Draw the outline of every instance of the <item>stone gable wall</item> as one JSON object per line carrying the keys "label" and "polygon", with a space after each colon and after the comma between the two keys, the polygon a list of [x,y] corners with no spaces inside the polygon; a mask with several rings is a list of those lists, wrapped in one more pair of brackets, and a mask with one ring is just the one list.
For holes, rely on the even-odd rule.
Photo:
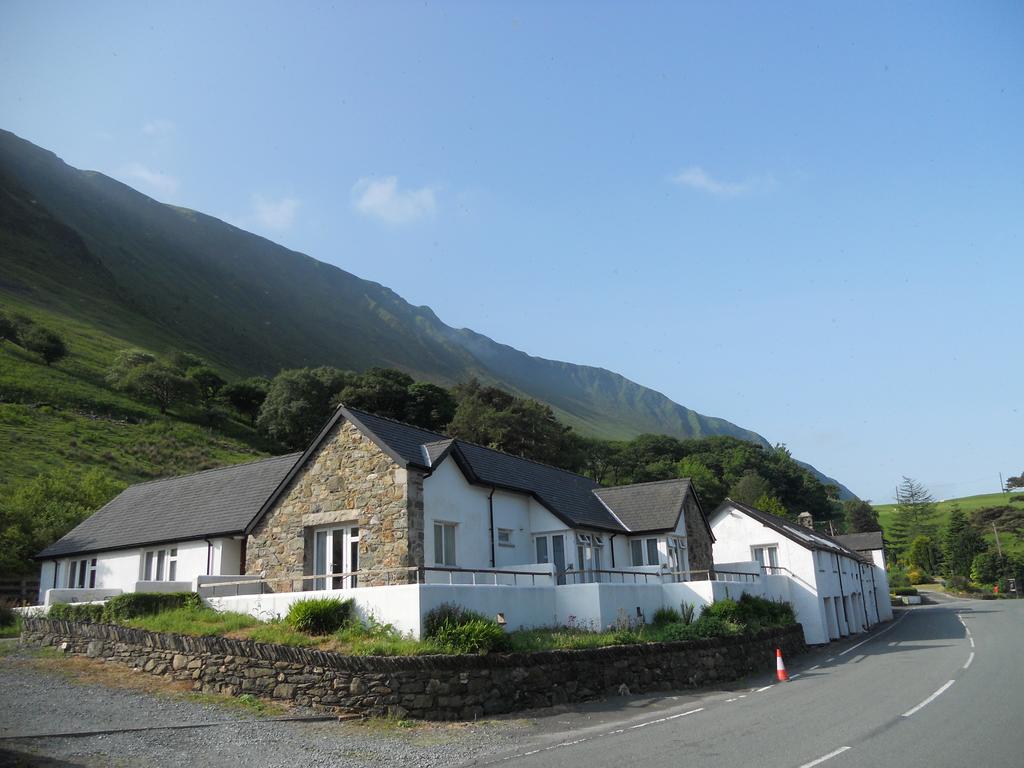
{"label": "stone gable wall", "polygon": [[170,680],[190,681],[196,691],[233,695],[250,694],[318,708],[364,714],[453,720],[591,700],[620,694],[675,690],[724,683],[750,674],[774,669],[776,647],[788,657],[806,650],[800,625],[782,630],[766,630],[751,636],[672,643],[657,643],[572,651],[454,656],[398,657],[354,657],[300,648],[215,637],[189,637],[107,625],[28,618],[23,623],[22,644],[57,647],[69,653],[127,665]]}
{"label": "stone gable wall", "polygon": [[[420,473],[402,468],[350,422],[343,420],[337,424],[286,491],[259,523],[247,541],[246,574],[266,573],[267,578],[280,580],[269,585],[276,590],[312,589],[312,581],[301,582],[300,577],[313,574],[311,526],[340,523],[360,526],[359,571],[379,571],[423,565],[423,477]],[[415,576],[395,572],[390,575],[369,573],[360,577],[360,587],[415,580]]]}
{"label": "stone gable wall", "polygon": [[713,566],[713,551],[711,535],[704,521],[697,504],[692,494],[687,494],[684,506],[684,514],[686,526],[689,563],[691,571],[711,570]]}

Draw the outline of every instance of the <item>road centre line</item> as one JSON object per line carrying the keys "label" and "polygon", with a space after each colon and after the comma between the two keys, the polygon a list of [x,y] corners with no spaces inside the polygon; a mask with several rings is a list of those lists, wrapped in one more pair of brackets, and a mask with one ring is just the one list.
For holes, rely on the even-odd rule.
{"label": "road centre line", "polygon": [[974,637],[969,637],[970,646],[971,648],[975,648],[975,642],[973,638]]}
{"label": "road centre line", "polygon": [[972,662],[976,654],[972,651],[969,656],[963,667],[964,670],[968,669],[968,668]]}
{"label": "road centre line", "polygon": [[818,669],[820,665],[815,665],[808,669],[810,670],[807,671],[813,671]]}
{"label": "road centre line", "polygon": [[[629,727],[628,730],[643,728],[649,725],[661,723],[703,711],[703,707],[649,721],[643,722]],[[612,732],[608,735],[624,732],[621,730],[619,731]]]}
{"label": "road centre line", "polygon": [[832,752],[802,765],[798,768],[811,768],[824,762],[850,749],[850,746],[844,746],[838,749],[837,749]]}
{"label": "road centre line", "polygon": [[754,692],[762,692],[772,687],[772,685],[767,685],[762,687],[755,690]]}
{"label": "road centre line", "polygon": [[919,704],[901,715],[906,718],[910,717],[932,702],[954,684],[955,680],[950,680],[942,686],[935,692]]}

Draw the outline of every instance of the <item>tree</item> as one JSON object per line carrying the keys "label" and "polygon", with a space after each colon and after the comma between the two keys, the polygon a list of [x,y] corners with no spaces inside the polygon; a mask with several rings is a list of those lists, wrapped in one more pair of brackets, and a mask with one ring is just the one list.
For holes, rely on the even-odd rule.
{"label": "tree", "polygon": [[877,513],[870,503],[859,499],[850,499],[843,503],[843,512],[846,522],[847,532],[853,533],[881,531],[882,529],[879,523]]}
{"label": "tree", "polygon": [[164,361],[167,366],[180,375],[186,375],[189,370],[195,368],[203,367],[207,365],[206,361],[199,357],[191,353],[180,350],[173,350],[164,357]]}
{"label": "tree", "polygon": [[755,470],[748,470],[731,486],[728,496],[733,500],[756,507],[757,502],[763,497],[772,496],[773,491],[769,482]]}
{"label": "tree", "polygon": [[927,574],[934,574],[937,568],[939,553],[933,540],[927,536],[918,536],[911,543],[908,551],[907,560],[911,566]]}
{"label": "tree", "polygon": [[160,361],[141,365],[131,369],[122,381],[122,387],[135,396],[157,405],[161,414],[165,414],[170,407],[176,404],[194,402],[198,396],[196,384]]}
{"label": "tree", "polygon": [[286,447],[295,450],[305,448],[313,439],[333,412],[333,402],[338,394],[355,379],[355,374],[329,367],[284,370],[278,373],[272,381],[257,418],[257,427]]}
{"label": "tree", "polygon": [[982,537],[969,521],[966,515],[958,506],[953,506],[942,539],[942,545],[944,557],[944,569],[948,576],[971,577],[972,564],[977,555],[985,551],[986,546]]}
{"label": "tree", "polygon": [[196,388],[199,401],[206,410],[227,382],[212,368],[208,366],[193,367],[187,371],[186,378],[193,382]]}
{"label": "tree", "polygon": [[1006,490],[1008,491],[1020,488],[1024,488],[1024,471],[1020,475],[1008,477],[1006,481]]}
{"label": "tree", "polygon": [[996,552],[990,551],[977,553],[972,561],[969,572],[969,578],[977,584],[992,583],[997,582],[1006,569],[1006,558],[999,556]]}
{"label": "tree", "polygon": [[430,383],[415,383],[408,387],[405,414],[405,420],[412,424],[431,430],[444,432],[454,417],[457,405],[454,396],[449,390]]}
{"label": "tree", "polygon": [[128,348],[117,352],[112,363],[107,372],[106,379],[111,385],[117,388],[123,388],[123,383],[129,372],[135,368],[143,365],[156,362],[156,356],[142,349]]}
{"label": "tree", "polygon": [[42,474],[16,487],[0,507],[0,573],[13,574],[38,572],[38,565],[31,560],[35,554],[64,535],[93,512],[123,490],[124,485],[98,468],[82,474],[61,470]]}
{"label": "tree", "polygon": [[220,390],[220,396],[225,400],[239,413],[249,418],[251,425],[255,426],[260,408],[267,397],[270,381],[262,377],[254,377],[245,380],[228,384]]}
{"label": "tree", "polygon": [[934,520],[937,511],[936,502],[924,486],[911,478],[904,477],[898,488],[898,503],[889,534],[896,552],[905,553],[914,539],[920,536],[926,536],[934,540],[937,526]]}
{"label": "tree", "polygon": [[337,402],[382,416],[399,420],[406,420],[409,395],[409,389],[415,382],[411,376],[398,370],[382,368],[372,368],[357,376],[338,393]]}
{"label": "tree", "polygon": [[22,347],[41,356],[47,366],[65,357],[69,352],[63,339],[55,332],[34,324],[27,330],[19,334]]}
{"label": "tree", "polygon": [[775,494],[763,494],[753,506],[757,509],[784,518],[790,518],[790,513]]}
{"label": "tree", "polygon": [[703,506],[709,513],[717,507],[726,496],[727,489],[718,476],[695,456],[687,456],[679,461],[676,468],[678,477],[689,478],[694,489]]}

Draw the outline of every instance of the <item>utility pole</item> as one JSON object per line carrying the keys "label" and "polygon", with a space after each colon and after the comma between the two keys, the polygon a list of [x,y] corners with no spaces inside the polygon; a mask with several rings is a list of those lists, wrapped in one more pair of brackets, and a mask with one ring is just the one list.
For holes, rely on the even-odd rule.
{"label": "utility pole", "polygon": [[1001,560],[1002,554],[1000,541],[998,531],[996,527],[995,522],[993,522],[992,525],[995,536],[997,547],[997,551]]}
{"label": "utility pole", "polygon": [[1000,485],[1001,493],[1006,493],[1008,492],[1004,482],[1001,472],[999,474],[1000,481]]}

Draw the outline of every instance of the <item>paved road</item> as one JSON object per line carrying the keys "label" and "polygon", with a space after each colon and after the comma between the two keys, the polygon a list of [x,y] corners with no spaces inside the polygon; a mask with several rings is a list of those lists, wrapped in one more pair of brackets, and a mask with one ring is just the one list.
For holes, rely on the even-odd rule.
{"label": "paved road", "polygon": [[626,721],[599,717],[592,726],[552,733],[527,747],[473,764],[499,764],[513,768],[540,768],[555,765],[596,768],[705,766],[747,768],[849,768],[863,766],[1017,768],[1024,765],[1024,601],[950,601],[908,610],[863,643],[854,641],[803,657],[789,669],[796,679],[775,686],[770,679],[758,680],[744,690],[668,700]]}

